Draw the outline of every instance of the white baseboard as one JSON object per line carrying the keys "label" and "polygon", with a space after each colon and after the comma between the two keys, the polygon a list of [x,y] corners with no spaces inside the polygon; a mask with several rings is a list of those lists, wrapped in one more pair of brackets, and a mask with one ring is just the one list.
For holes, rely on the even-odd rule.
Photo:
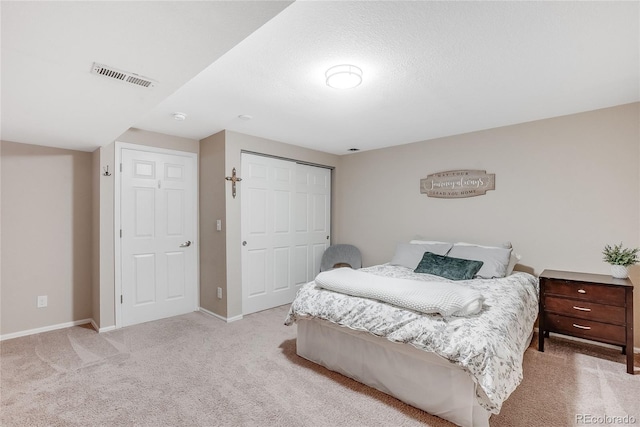
{"label": "white baseboard", "polygon": [[[550,336],[556,336],[565,339],[578,342],[596,345],[607,348],[620,350],[620,346],[611,345],[606,343],[602,343],[597,341],[593,341],[576,337],[573,337],[568,335],[558,334],[551,331]],[[634,347],[634,353],[640,353],[640,347]],[[533,329],[537,333],[540,331],[537,327]]]}
{"label": "white baseboard", "polygon": [[243,315],[238,315],[233,317],[227,318],[227,321],[228,323],[236,321],[241,320],[243,319]]}
{"label": "white baseboard", "polygon": [[92,327],[99,333],[107,332],[116,329],[115,325],[110,326],[102,328],[99,328],[93,319],[91,321]]}
{"label": "white baseboard", "polygon": [[27,330],[8,334],[0,335],[0,341],[21,337],[47,332],[55,330],[62,329],[85,324],[90,323],[94,326],[95,324],[92,319],[83,319],[44,327]]}
{"label": "white baseboard", "polygon": [[199,310],[200,311],[204,313],[224,321],[228,323],[235,321],[240,320],[244,317],[241,315],[235,316],[230,318],[226,318],[204,308],[200,307]]}

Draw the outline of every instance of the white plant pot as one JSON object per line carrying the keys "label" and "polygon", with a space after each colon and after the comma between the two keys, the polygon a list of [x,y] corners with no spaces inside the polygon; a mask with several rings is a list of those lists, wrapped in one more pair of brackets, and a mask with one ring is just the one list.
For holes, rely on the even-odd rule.
{"label": "white plant pot", "polygon": [[624,266],[620,265],[611,265],[611,273],[612,277],[617,278],[624,279],[628,277],[628,268]]}

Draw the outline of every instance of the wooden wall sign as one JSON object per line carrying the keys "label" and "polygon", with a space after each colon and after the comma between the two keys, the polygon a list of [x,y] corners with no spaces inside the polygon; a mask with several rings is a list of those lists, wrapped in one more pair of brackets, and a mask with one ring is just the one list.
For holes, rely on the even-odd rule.
{"label": "wooden wall sign", "polygon": [[426,178],[420,180],[420,192],[430,197],[443,198],[463,198],[484,195],[486,191],[495,189],[495,174],[488,174],[483,170],[453,170],[428,175]]}

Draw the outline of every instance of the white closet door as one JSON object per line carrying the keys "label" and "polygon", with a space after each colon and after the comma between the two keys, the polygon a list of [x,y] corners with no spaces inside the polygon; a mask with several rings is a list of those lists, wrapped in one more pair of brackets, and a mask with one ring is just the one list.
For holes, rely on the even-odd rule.
{"label": "white closet door", "polygon": [[320,258],[329,241],[330,217],[330,170],[300,165],[290,161],[243,153],[241,164],[242,187],[241,191],[242,263],[243,315],[293,302],[299,286],[313,279],[319,270]]}
{"label": "white closet door", "polygon": [[243,313],[247,314],[285,304],[291,301],[294,290],[291,272],[293,259],[292,250],[294,240],[293,221],[293,200],[295,192],[295,163],[272,158],[246,154],[242,154],[241,171],[243,180],[241,193],[242,261]]}
{"label": "white closet door", "polygon": [[329,169],[299,164],[296,168],[296,213],[295,218],[296,222],[294,270],[294,281],[296,289],[314,279],[320,270],[320,264],[322,255],[330,243],[331,173]]}
{"label": "white closet door", "polygon": [[121,291],[121,325],[125,326],[191,312],[196,309],[197,295],[197,247],[194,241],[196,234],[197,202],[196,157],[173,155],[127,149],[122,149],[121,200],[121,270],[122,274]]}

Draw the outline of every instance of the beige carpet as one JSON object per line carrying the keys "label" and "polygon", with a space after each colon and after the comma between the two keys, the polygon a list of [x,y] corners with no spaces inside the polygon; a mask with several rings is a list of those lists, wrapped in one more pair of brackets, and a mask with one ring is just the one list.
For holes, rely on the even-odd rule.
{"label": "beige carpet", "polygon": [[[283,327],[287,306],[247,316],[242,320],[228,324],[204,314],[196,313],[99,334],[86,327],[77,327],[1,342],[0,421],[2,426],[318,426],[453,426],[447,422],[404,404],[384,394],[300,358],[295,353],[295,327]],[[525,380],[504,405],[501,413],[491,418],[491,426],[576,426],[576,414],[596,416],[633,416],[640,425],[640,375],[625,374],[624,357],[616,350],[550,339],[543,354],[530,347],[525,354]]]}

